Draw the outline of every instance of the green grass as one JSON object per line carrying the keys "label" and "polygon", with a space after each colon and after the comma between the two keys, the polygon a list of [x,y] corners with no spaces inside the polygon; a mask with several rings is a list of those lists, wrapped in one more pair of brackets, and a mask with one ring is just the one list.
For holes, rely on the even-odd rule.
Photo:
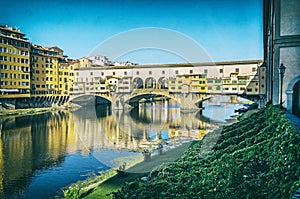
{"label": "green grass", "polygon": [[125,175],[121,177],[117,175],[114,176],[105,181],[97,187],[89,194],[85,197],[83,198],[88,199],[108,199],[112,198],[111,192],[115,192],[121,188],[121,186],[128,182],[130,182],[136,179],[138,179],[145,176],[148,176],[149,172],[158,167],[161,165],[165,165],[176,160],[181,157],[184,152],[192,145],[198,141],[193,141],[195,142],[185,143],[180,146],[165,152],[161,155],[156,155],[151,157],[151,160],[147,162],[143,162],[139,163],[132,167],[126,170],[126,171]]}

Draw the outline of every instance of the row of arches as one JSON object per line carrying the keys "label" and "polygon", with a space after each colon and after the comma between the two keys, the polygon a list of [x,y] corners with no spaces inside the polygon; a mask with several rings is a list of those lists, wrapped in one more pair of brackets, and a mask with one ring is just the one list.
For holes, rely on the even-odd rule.
{"label": "row of arches", "polygon": [[300,76],[298,76],[294,78],[288,85],[286,93],[287,95],[287,110],[297,116],[300,117]]}
{"label": "row of arches", "polygon": [[146,78],[144,82],[143,79],[139,77],[135,77],[133,81],[133,88],[136,89],[149,89],[153,88],[158,89],[168,89],[168,78],[164,77],[159,78],[158,81],[155,78],[151,77]]}

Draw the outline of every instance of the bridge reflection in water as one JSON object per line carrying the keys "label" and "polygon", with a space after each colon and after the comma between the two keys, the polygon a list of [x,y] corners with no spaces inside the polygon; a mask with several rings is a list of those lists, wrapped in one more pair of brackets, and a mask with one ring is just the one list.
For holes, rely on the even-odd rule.
{"label": "bridge reflection in water", "polygon": [[[210,129],[217,127],[218,123],[213,122],[197,113],[181,113],[178,105],[164,102],[140,105],[140,108],[123,111],[112,111],[108,106],[88,106],[75,111],[62,111],[52,112],[31,116],[0,118],[1,123],[0,156],[0,198],[30,198],[35,197],[42,198],[41,195],[46,198],[52,197],[60,188],[78,180],[83,178],[84,173],[108,168],[113,158],[117,157],[121,153],[116,154],[114,150],[131,150],[150,145],[153,141],[166,140],[177,138],[187,137],[199,139]],[[94,154],[100,151],[106,151],[107,156],[94,158]]]}

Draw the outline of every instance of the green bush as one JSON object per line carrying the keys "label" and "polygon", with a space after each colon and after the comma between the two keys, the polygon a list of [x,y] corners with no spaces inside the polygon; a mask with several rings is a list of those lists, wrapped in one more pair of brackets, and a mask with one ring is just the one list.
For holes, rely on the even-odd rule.
{"label": "green bush", "polygon": [[63,191],[64,195],[65,198],[70,199],[80,199],[81,195],[80,191],[80,187],[77,185],[73,185],[75,186],[70,186],[68,189]]}

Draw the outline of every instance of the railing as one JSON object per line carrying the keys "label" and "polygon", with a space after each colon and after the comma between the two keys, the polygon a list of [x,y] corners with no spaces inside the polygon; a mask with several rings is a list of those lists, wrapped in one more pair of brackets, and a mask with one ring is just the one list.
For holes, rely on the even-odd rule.
{"label": "railing", "polygon": [[160,89],[150,88],[148,89],[135,89],[132,91],[132,95],[135,95],[145,93],[150,93],[155,92],[155,93],[159,92],[160,93],[169,94],[169,90],[167,89]]}

